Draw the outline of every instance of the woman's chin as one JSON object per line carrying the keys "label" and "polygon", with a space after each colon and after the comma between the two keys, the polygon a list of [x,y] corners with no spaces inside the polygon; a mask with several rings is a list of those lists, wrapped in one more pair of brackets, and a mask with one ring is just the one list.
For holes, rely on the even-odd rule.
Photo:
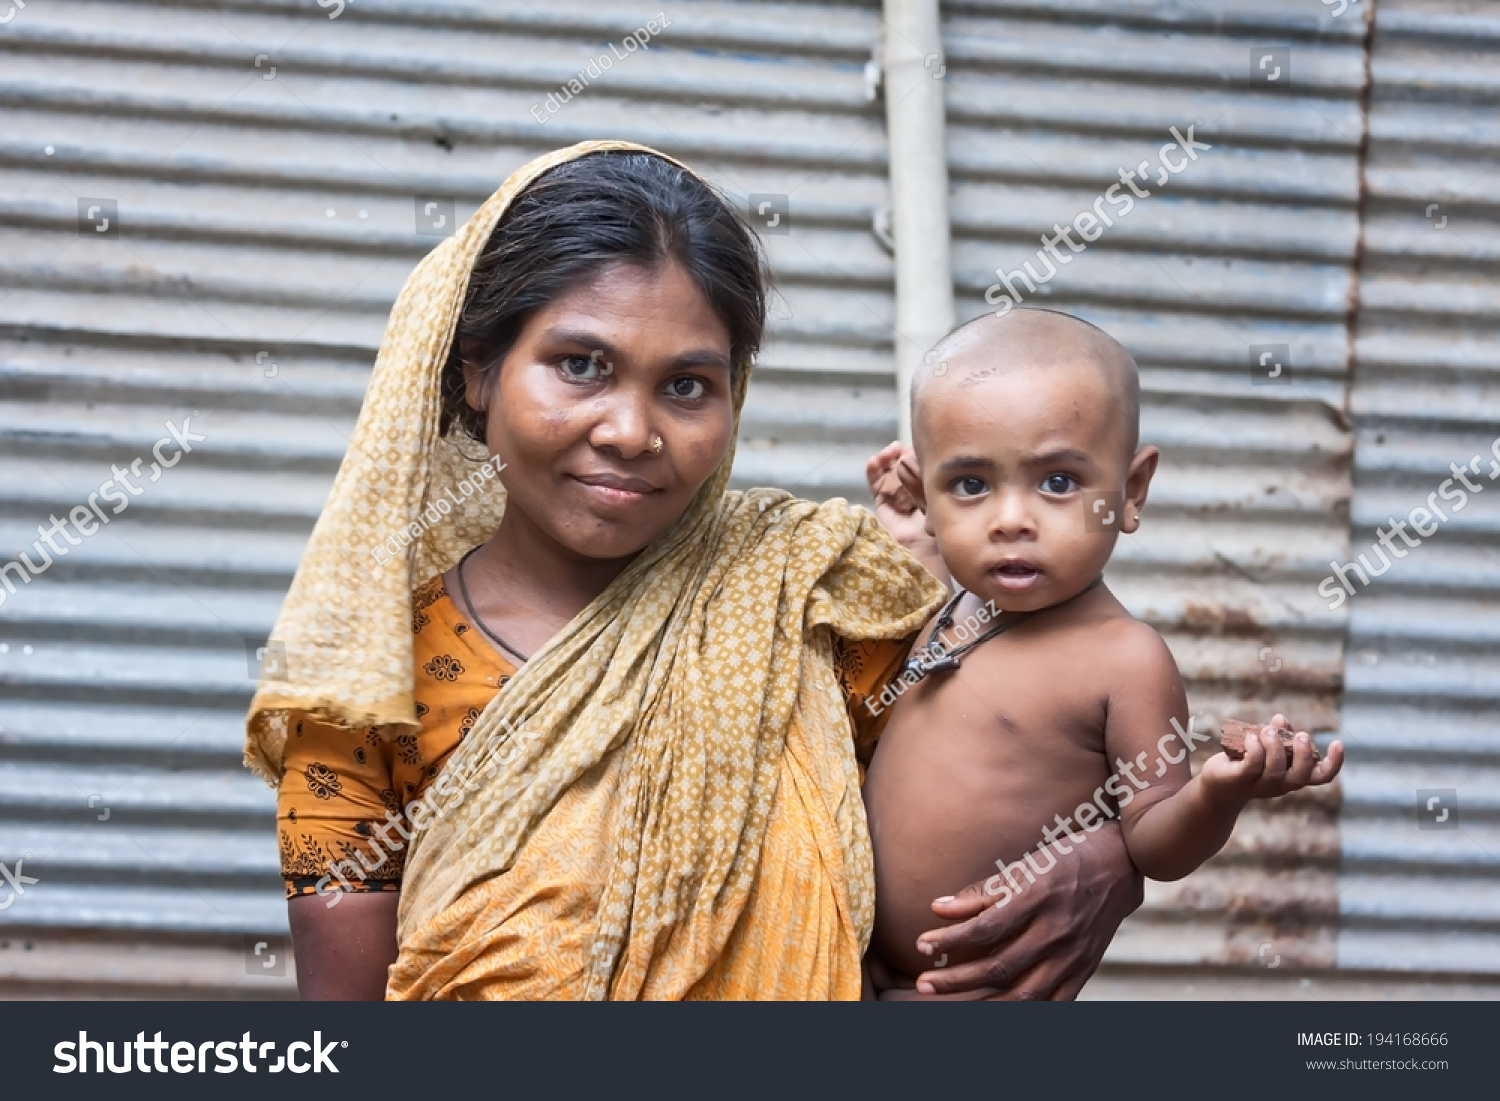
{"label": "woman's chin", "polygon": [[591,515],[586,517],[579,517],[577,523],[570,525],[555,538],[568,550],[580,557],[597,560],[601,562],[627,560],[634,557],[647,547],[665,528],[648,527],[638,524],[624,524],[605,518]]}

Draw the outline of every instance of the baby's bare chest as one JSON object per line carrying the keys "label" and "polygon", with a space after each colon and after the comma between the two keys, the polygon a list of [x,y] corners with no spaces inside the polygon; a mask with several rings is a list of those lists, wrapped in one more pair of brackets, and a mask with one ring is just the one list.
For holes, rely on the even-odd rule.
{"label": "baby's bare chest", "polygon": [[[1081,749],[1101,748],[1108,700],[1115,686],[1108,684],[1097,662],[1088,661],[1066,637],[1045,642],[1012,640],[1002,637],[987,641],[959,658],[959,668],[928,673],[894,708],[886,736],[908,727],[937,725],[955,730],[971,730],[980,739],[1010,741],[1024,746],[1042,740],[1056,748],[1060,740]],[[1005,739],[986,739],[986,735],[1001,734]]]}

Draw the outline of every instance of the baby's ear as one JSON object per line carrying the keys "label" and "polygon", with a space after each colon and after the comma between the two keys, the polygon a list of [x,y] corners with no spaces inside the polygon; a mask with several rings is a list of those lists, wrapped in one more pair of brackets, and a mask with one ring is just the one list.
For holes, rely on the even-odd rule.
{"label": "baby's ear", "polygon": [[903,453],[896,467],[897,476],[902,486],[914,499],[918,508],[924,512],[928,509],[918,461],[913,449],[907,448]]}
{"label": "baby's ear", "polygon": [[1140,527],[1140,513],[1146,502],[1151,481],[1156,471],[1160,456],[1159,450],[1154,446],[1147,446],[1139,449],[1128,467],[1125,489],[1125,514],[1121,529],[1127,533],[1132,533]]}

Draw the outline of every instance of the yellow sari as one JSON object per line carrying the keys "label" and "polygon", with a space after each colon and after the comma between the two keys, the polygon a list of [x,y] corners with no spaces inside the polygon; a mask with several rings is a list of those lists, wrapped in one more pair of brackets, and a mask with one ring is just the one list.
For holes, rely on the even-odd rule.
{"label": "yellow sari", "polygon": [[[776,490],[727,491],[733,448],[681,518],[531,660],[487,706],[470,731],[471,752],[454,753],[433,783],[459,795],[409,845],[399,912],[400,955],[389,976],[392,998],[854,998],[873,918],[873,871],[851,734],[834,672],[833,639],[899,639],[915,633],[941,600],[941,587],[863,510],[838,499],[818,506]],[[419,530],[406,557],[371,570],[369,550],[412,523],[466,473],[457,438],[438,436],[438,381],[474,262],[512,198],[544,171],[575,156],[640,147],[622,143],[587,143],[542,157],[514,174],[463,228],[417,266],[394,308],[356,431],[273,635],[286,647],[288,678],[260,685],[248,718],[247,763],[274,781],[283,766],[288,716],[301,712],[395,736],[414,727],[410,592],[492,533],[505,507],[502,488],[464,498],[443,521]],[[736,431],[751,365],[739,363],[734,389]]]}

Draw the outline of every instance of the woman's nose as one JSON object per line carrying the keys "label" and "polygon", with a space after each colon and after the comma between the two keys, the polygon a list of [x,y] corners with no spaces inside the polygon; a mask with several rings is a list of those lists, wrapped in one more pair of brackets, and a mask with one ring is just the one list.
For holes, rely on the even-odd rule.
{"label": "woman's nose", "polygon": [[590,443],[595,447],[615,450],[624,458],[634,458],[644,453],[652,453],[653,427],[651,421],[649,395],[637,394],[627,388],[619,388],[601,399],[600,412],[590,436]]}

